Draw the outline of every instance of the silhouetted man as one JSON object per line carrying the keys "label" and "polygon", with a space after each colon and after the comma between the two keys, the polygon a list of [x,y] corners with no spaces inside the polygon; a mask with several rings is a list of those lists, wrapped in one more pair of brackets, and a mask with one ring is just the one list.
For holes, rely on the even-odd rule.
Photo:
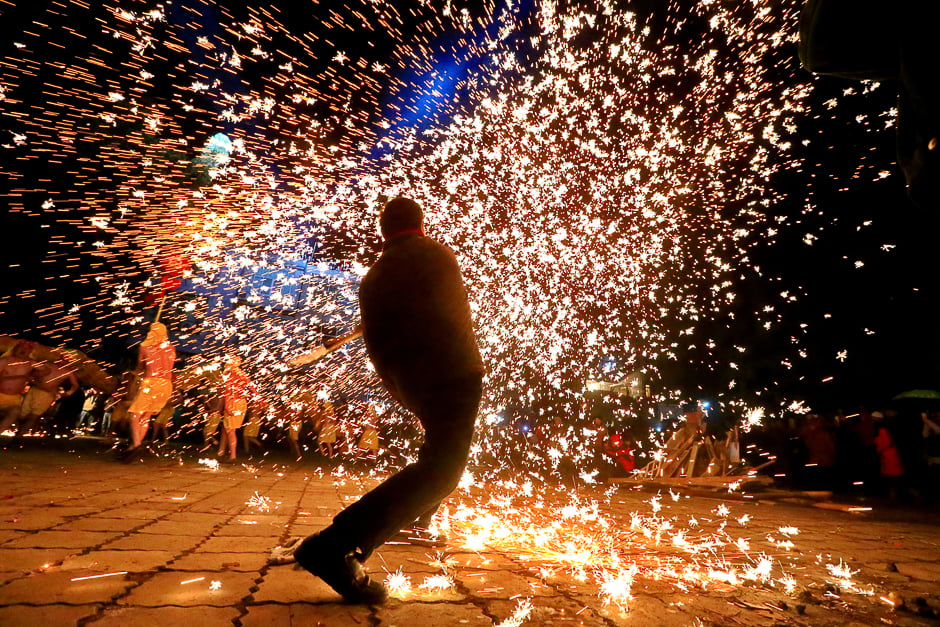
{"label": "silhouetted man", "polygon": [[383,584],[370,579],[360,567],[373,551],[397,532],[434,508],[458,485],[467,461],[482,389],[483,365],[474,336],[468,300],[454,253],[423,234],[423,212],[416,202],[401,197],[390,200],[381,211],[380,226],[385,242],[382,255],[362,280],[359,296],[364,342],[376,371],[391,395],[419,418],[426,435],[417,460],[338,514],[329,527],[305,539],[295,552],[296,561],[308,571],[320,577],[350,603],[377,603],[388,596]]}

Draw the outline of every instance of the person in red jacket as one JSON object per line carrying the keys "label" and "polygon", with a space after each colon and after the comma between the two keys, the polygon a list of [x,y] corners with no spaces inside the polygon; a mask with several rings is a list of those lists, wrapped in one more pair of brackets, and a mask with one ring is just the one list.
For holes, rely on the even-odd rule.
{"label": "person in red jacket", "polygon": [[420,517],[424,521],[457,486],[466,465],[482,391],[483,365],[474,334],[469,303],[454,252],[424,235],[422,208],[412,200],[398,197],[385,204],[379,220],[385,243],[381,256],[362,280],[359,293],[363,338],[376,372],[391,396],[419,418],[426,435],[416,460],[334,517],[332,525],[306,538],[295,551],[296,563],[322,579],[351,603],[378,603],[388,596],[383,584],[370,579],[360,566],[374,550]]}
{"label": "person in red jacket", "polygon": [[612,460],[619,464],[628,476],[635,470],[635,462],[632,441],[626,438],[621,433],[613,433],[605,445],[606,453],[610,456]]}
{"label": "person in red jacket", "polygon": [[920,495],[912,488],[905,484],[905,468],[898,448],[891,432],[884,422],[884,418],[882,412],[873,412],[872,416],[876,423],[875,447],[880,457],[880,464],[881,474],[889,490],[889,498],[893,501],[898,500],[899,492],[904,490],[916,500],[920,500]]}

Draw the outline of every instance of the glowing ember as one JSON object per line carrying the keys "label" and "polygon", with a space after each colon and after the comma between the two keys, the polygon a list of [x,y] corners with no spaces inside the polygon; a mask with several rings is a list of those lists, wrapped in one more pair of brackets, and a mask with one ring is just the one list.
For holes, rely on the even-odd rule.
{"label": "glowing ember", "polygon": [[390,595],[400,597],[406,596],[412,589],[410,578],[402,573],[400,568],[395,572],[389,574],[386,578],[385,584],[388,590]]}
{"label": "glowing ember", "polygon": [[451,588],[454,586],[454,582],[452,578],[444,574],[438,574],[436,575],[427,576],[419,586],[419,588],[428,592],[440,592]]}

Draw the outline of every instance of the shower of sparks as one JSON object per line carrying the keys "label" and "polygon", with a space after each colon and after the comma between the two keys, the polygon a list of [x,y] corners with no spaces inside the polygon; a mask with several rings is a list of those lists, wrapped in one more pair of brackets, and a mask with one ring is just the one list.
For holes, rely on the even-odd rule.
{"label": "shower of sparks", "polygon": [[[79,302],[54,304],[38,317],[46,336],[68,342],[79,326],[94,334],[139,335],[146,301],[178,279],[185,287],[168,295],[164,317],[209,365],[220,351],[239,351],[272,403],[268,419],[303,395],[283,373],[285,360],[322,340],[323,325],[346,329],[356,323],[356,283],[376,255],[375,216],[380,197],[408,193],[426,206],[429,234],[453,248],[461,260],[489,373],[484,413],[493,417],[472,461],[504,458],[508,409],[513,403],[537,408],[540,414],[577,416],[586,379],[599,377],[607,359],[620,375],[640,371],[654,380],[662,364],[677,360],[700,322],[721,319],[735,300],[735,277],[760,274],[748,258],[754,244],[774,239],[784,221],[771,210],[782,194],[767,183],[776,174],[799,166],[791,151],[811,83],[791,73],[798,2],[670,3],[659,30],[609,0],[588,8],[540,2],[526,11],[513,3],[457,13],[428,2],[406,14],[387,1],[344,4],[304,36],[291,31],[292,16],[277,7],[248,7],[235,13],[209,0],[139,6],[135,12],[108,2],[96,8],[75,0],[50,7],[0,63],[0,114],[10,131],[4,148],[23,182],[11,194],[11,209],[52,226],[48,261],[88,294]],[[329,387],[355,397],[379,387],[359,343],[332,355],[314,373],[329,373]],[[570,445],[537,464],[556,467],[566,452],[577,462],[588,454]],[[365,43],[390,50],[381,63],[365,56]],[[687,366],[714,368],[711,340],[703,358]],[[772,327],[780,313],[770,304],[759,314]],[[34,171],[40,163],[57,171],[53,182]]]}
{"label": "shower of sparks", "polygon": [[[573,581],[595,590],[600,602],[628,612],[632,589],[639,582],[657,581],[674,586],[676,590],[727,590],[748,586],[776,589],[790,596],[834,582],[842,592],[865,598],[875,593],[852,579],[857,573],[840,561],[837,565],[817,559],[818,568],[812,572],[797,563],[798,549],[794,546],[781,550],[772,536],[762,539],[741,537],[727,525],[727,516],[712,515],[684,526],[670,504],[651,514],[634,512],[629,526],[610,510],[611,502],[573,496],[560,490],[526,497],[513,482],[501,482],[478,488],[463,489],[438,512],[435,522],[463,550],[463,541],[471,537],[480,552],[495,550],[522,563],[548,585]],[[399,571],[388,576],[386,582],[399,598],[413,592],[408,577]],[[430,565],[448,569],[443,576],[460,569],[459,564],[443,563],[439,558]],[[799,534],[795,527],[783,527],[780,532],[792,537]]]}
{"label": "shower of sparks", "polygon": [[402,573],[401,568],[395,572],[389,574],[386,578],[385,584],[388,590],[390,595],[398,597],[403,597],[409,593],[412,589],[410,578]]}

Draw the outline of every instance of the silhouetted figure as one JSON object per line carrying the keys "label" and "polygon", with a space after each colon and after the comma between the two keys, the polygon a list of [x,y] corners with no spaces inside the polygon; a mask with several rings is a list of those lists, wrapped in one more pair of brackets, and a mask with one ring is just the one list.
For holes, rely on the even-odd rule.
{"label": "silhouetted figure", "polygon": [[417,416],[426,434],[417,460],[339,513],[328,528],[305,539],[294,553],[299,564],[322,579],[351,603],[382,602],[388,594],[381,583],[370,580],[360,566],[377,547],[420,517],[427,518],[458,484],[466,465],[482,390],[483,364],[474,338],[469,303],[455,256],[449,249],[423,235],[423,210],[412,200],[395,197],[384,206],[379,222],[385,243],[382,255],[362,280],[359,294],[363,336],[375,370],[392,397]]}

